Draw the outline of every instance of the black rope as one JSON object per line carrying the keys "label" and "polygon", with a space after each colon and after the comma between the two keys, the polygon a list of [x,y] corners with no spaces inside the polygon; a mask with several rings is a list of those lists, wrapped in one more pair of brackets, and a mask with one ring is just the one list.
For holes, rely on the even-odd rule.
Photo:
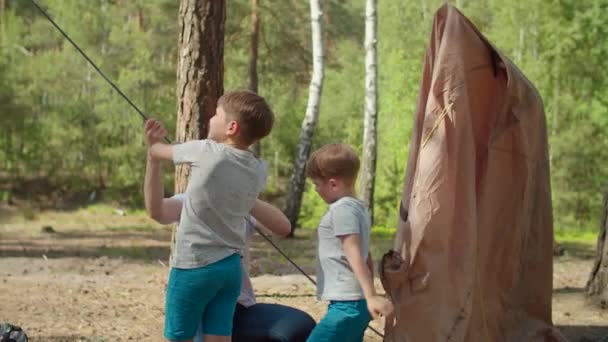
{"label": "black rope", "polygon": [[316,285],[316,284],[315,280],[310,277],[304,270],[293,261],[265,234],[257,227],[255,227],[258,233],[268,242],[284,257],[299,271],[313,284]]}
{"label": "black rope", "polygon": [[[51,23],[72,45],[93,67],[114,89],[117,92],[121,95],[142,118],[145,121],[149,118],[118,88],[110,78],[106,76],[104,72],[91,60],[88,56],[68,35],[50,16],[46,11],[39,6],[34,0],[30,0],[33,5],[48,19]],[[168,143],[172,143],[166,136],[164,140]]]}
{"label": "black rope", "polygon": [[[134,108],[144,121],[148,119],[146,115],[120,90],[86,54],[68,35],[34,0],[29,0],[52,24],[74,47],[115,90]],[[261,236],[268,242],[288,261],[314,285],[317,283],[299,266],[275,244],[272,240],[256,227],[256,229]],[[382,334],[372,327],[368,325],[368,328],[383,338],[385,337]],[[165,136],[166,143],[171,143],[171,141]]]}

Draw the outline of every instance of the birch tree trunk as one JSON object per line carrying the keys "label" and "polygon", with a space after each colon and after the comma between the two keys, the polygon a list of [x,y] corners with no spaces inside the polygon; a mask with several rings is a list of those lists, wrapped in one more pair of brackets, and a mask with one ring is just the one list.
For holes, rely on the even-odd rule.
{"label": "birch tree trunk", "polygon": [[360,197],[371,212],[373,221],[373,202],[375,177],[377,154],[377,63],[376,59],[377,54],[376,50],[377,42],[377,20],[376,11],[377,7],[376,0],[367,0],[366,5],[365,40],[366,57],[365,98],[364,121],[363,150],[362,166],[361,170],[359,192],[360,190]]}
{"label": "birch tree trunk", "polygon": [[309,90],[309,96],[305,116],[301,127],[300,138],[294,163],[293,172],[288,187],[288,196],[286,204],[285,213],[289,219],[293,228],[289,236],[293,236],[297,223],[300,210],[305,181],[305,166],[311,150],[312,140],[318,117],[324,75],[323,64],[324,55],[322,37],[322,27],[321,22],[322,14],[320,6],[320,0],[310,0],[312,39],[313,71]]}
{"label": "birch tree trunk", "polygon": [[[560,102],[561,90],[560,85],[561,81],[560,76],[560,63],[561,61],[559,57],[554,63],[553,68],[553,86],[552,113],[550,130],[549,135],[549,164],[550,170],[554,170],[555,164],[553,159],[554,153],[554,148],[552,148],[551,144],[556,136],[557,132],[558,124],[558,120],[560,113]],[[564,247],[559,245],[554,236],[553,243],[553,251],[554,255],[559,256],[563,255],[565,251]]]}
{"label": "birch tree trunk", "polygon": [[[181,0],[179,8],[179,31],[177,73],[177,108],[176,141],[183,142],[195,139],[202,139],[207,136],[209,119],[215,114],[217,101],[223,93],[223,77],[225,6],[225,0]],[[184,166],[178,166],[175,172],[175,193],[185,192],[191,168]],[[175,240],[175,228],[174,226],[171,245],[172,250]]]}
{"label": "birch tree trunk", "polygon": [[603,207],[597,243],[597,253],[595,262],[586,286],[587,296],[591,298],[594,303],[605,309],[608,308],[608,187],[604,194]]}
{"label": "birch tree trunk", "polygon": [[[253,92],[258,93],[258,80],[257,67],[259,39],[259,29],[260,25],[258,13],[258,0],[252,0],[251,26],[250,39],[250,52],[248,68],[248,72],[249,84],[248,89]],[[252,150],[257,157],[261,155],[261,142],[257,142],[252,146]]]}
{"label": "birch tree trunk", "polygon": [[524,27],[521,27],[519,33],[519,42],[518,49],[516,55],[516,57],[517,63],[521,65],[523,61],[524,49],[524,43],[525,31]]}
{"label": "birch tree trunk", "polygon": [[[551,141],[555,138],[557,132],[559,111],[561,90],[560,87],[560,65],[559,67],[560,60],[558,59],[555,63],[554,67],[554,71],[553,97],[553,109],[550,135]],[[553,149],[550,148],[549,153],[550,168],[554,168],[553,159]]]}

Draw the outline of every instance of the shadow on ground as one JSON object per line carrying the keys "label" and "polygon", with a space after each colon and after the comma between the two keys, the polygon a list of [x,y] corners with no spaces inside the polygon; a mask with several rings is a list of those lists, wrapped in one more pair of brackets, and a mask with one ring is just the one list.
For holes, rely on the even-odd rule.
{"label": "shadow on ground", "polygon": [[98,231],[94,232],[78,231],[47,234],[35,237],[30,237],[26,239],[15,237],[3,237],[0,241],[0,257],[64,258],[68,257],[95,258],[99,257],[120,258],[142,261],[156,262],[160,260],[165,261],[169,258],[171,233],[165,230],[156,230],[140,231],[136,229],[126,229],[122,231]]}
{"label": "shadow on ground", "polygon": [[608,342],[608,326],[575,326],[563,325],[561,326],[557,326],[565,337],[572,342],[590,342],[595,341]]}

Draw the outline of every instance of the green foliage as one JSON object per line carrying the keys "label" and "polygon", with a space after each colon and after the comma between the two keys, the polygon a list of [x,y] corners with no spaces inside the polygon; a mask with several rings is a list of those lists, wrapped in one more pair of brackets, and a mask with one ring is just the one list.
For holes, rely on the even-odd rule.
{"label": "green foliage", "polygon": [[597,242],[598,234],[596,229],[582,229],[560,229],[555,232],[555,240],[559,243],[576,243],[585,245],[591,247],[595,247]]}
{"label": "green foliage", "polygon": [[[8,7],[0,12],[0,118],[4,133],[0,140],[0,180],[14,183],[29,177],[43,177],[71,184],[71,188],[106,188],[106,193],[140,205],[145,153],[140,118],[27,1],[7,1]],[[505,1],[465,1],[462,11],[504,52],[511,58],[537,87],[544,99],[551,152],[553,200],[556,227],[565,230],[593,226],[598,222],[602,191],[608,183],[608,77],[602,69],[608,59],[608,21],[606,0],[555,0]],[[164,121],[170,133],[175,131],[175,87],[178,2],[173,0],[133,1],[91,0],[48,0],[41,1],[61,26],[143,111]],[[378,154],[375,205],[376,234],[390,235],[395,224],[405,169],[422,64],[434,10],[445,1],[427,0],[378,2]],[[261,1],[259,11],[261,31],[258,65],[260,93],[269,100],[278,118],[274,131],[262,144],[262,155],[270,164],[268,194],[277,199],[284,195],[299,137],[300,126],[305,111],[312,65],[309,9],[307,1]],[[324,2],[325,80],[320,113],[313,149],[330,142],[344,141],[361,151],[364,95],[364,1],[333,0]],[[249,52],[250,0],[228,1],[225,46],[225,89],[246,88]],[[315,227],[327,206],[314,192],[314,187],[307,184],[300,221],[303,227]],[[172,172],[166,172],[167,187],[171,189]],[[2,198],[12,197],[2,187]]]}

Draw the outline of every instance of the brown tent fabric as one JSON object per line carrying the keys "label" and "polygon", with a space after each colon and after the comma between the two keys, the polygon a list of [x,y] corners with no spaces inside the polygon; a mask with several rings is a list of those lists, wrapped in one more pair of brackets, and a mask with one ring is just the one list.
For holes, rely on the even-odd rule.
{"label": "brown tent fabric", "polygon": [[394,324],[388,319],[385,341],[560,341],[565,340],[551,324],[553,226],[546,127],[542,101],[537,91],[516,66],[487,41],[468,19],[447,3],[435,15],[421,83],[405,180],[399,226],[394,252],[384,256],[381,276],[385,289],[395,303],[396,317]]}

